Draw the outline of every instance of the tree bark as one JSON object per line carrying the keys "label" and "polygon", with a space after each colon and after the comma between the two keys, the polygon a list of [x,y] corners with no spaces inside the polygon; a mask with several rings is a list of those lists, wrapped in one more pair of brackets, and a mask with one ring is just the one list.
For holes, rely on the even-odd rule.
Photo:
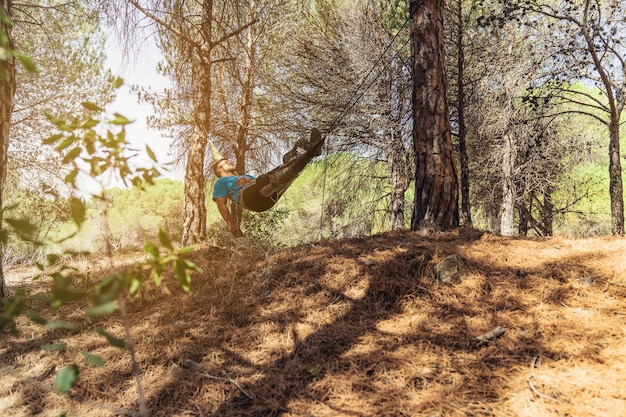
{"label": "tree bark", "polygon": [[405,228],[405,193],[408,187],[408,182],[406,174],[406,163],[404,158],[405,152],[401,140],[400,133],[395,131],[392,126],[390,133],[388,156],[388,162],[391,178],[391,230],[401,230]]}
{"label": "tree bark", "polygon": [[443,24],[443,0],[412,0],[409,4],[412,18],[411,39],[413,62],[413,107],[414,117],[413,138],[416,162],[415,193],[415,203],[411,221],[411,230],[449,230],[459,226],[458,194],[458,180],[454,160],[447,97],[447,80],[444,63]]}
{"label": "tree bark", "polygon": [[609,180],[611,209],[612,231],[613,235],[624,235],[624,203],[623,192],[622,173],[620,155],[619,115],[611,114],[611,121],[609,127],[610,142],[609,143]]}
{"label": "tree bark", "polygon": [[505,133],[503,137],[502,162],[502,209],[500,225],[500,232],[502,236],[515,236],[515,220],[514,222],[516,192],[514,178],[514,174],[516,155],[516,149],[514,141],[512,137],[509,133]]}
{"label": "tree bark", "polygon": [[461,173],[460,178],[461,200],[461,214],[462,224],[468,227],[472,226],[470,201],[469,166],[469,161],[466,138],[467,136],[467,128],[465,122],[465,114],[464,110],[466,105],[465,99],[464,78],[465,61],[463,36],[464,32],[463,17],[463,2],[460,0],[457,3],[457,23],[458,27],[456,43],[457,52],[458,56],[457,61],[457,101],[458,123],[459,157],[460,167]]}
{"label": "tree bark", "polygon": [[551,186],[548,186],[543,194],[543,203],[541,215],[542,219],[543,227],[543,236],[553,236],[553,209],[552,194],[553,190]]}
{"label": "tree bark", "polygon": [[[256,53],[255,34],[255,26],[252,26],[247,29],[247,38],[244,51],[245,55],[245,62],[242,71],[242,91],[239,106],[239,115],[237,127],[237,138],[236,142],[237,146],[235,150],[236,156],[236,169],[238,173],[244,174],[246,171],[246,158],[249,148],[248,135],[252,119],[252,111],[254,95],[255,81]],[[243,215],[243,211],[240,205],[236,204],[231,204],[231,213],[237,224],[241,226]],[[248,8],[252,13],[256,8],[256,2],[252,0]]]}
{"label": "tree bark", "polygon": [[[15,92],[15,62],[12,56],[8,56],[6,60],[0,60],[0,67],[3,69],[4,77],[0,77],[0,230],[2,226],[3,212],[3,194],[7,171],[9,136],[10,124],[13,105],[13,100]],[[0,243],[0,298],[4,298],[8,296],[7,288],[2,265],[3,263],[3,245]],[[8,43],[4,46],[11,50],[12,46],[11,27],[0,21],[0,32],[7,34]],[[5,16],[10,17],[12,4],[11,0],[1,0],[0,6]]]}
{"label": "tree bark", "polygon": [[206,217],[204,164],[210,126],[212,82],[212,68],[211,55],[213,46],[211,42],[212,37],[213,5],[213,0],[203,0],[202,13],[203,17],[201,30],[204,43],[200,53],[199,77],[199,84],[194,102],[195,112],[194,128],[191,139],[185,175],[184,198],[184,217],[182,241],[183,245],[195,244],[206,240]]}

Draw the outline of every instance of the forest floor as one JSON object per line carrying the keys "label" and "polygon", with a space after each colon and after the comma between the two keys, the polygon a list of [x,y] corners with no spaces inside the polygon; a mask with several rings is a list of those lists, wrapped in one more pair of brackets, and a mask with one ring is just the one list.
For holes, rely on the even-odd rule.
{"label": "forest floor", "polygon": [[[229,248],[202,246],[189,256],[205,272],[193,275],[193,294],[183,293],[173,276],[167,276],[160,288],[150,285],[143,300],[138,298],[127,303],[144,394],[150,416],[344,416],[349,417],[398,416],[593,416],[614,417],[626,415],[626,239],[609,237],[572,240],[561,238],[503,238],[466,229],[452,233],[424,235],[406,231],[304,245],[265,255],[244,239],[236,239]],[[18,323],[22,333],[16,337],[4,333],[0,342],[0,416],[112,416],[135,415],[138,395],[128,351],[111,346],[92,330],[99,326],[121,338],[125,332],[118,315],[88,321],[77,306],[64,306],[59,309],[37,312],[75,323],[83,332],[45,329],[23,318]],[[465,279],[449,286],[433,281],[433,267],[451,253],[465,260]],[[66,396],[53,390],[55,371],[72,362],[80,365],[81,373],[76,387]],[[22,269],[7,270],[11,288],[26,286],[34,293],[46,285],[24,280]],[[88,364],[80,354],[85,349],[105,359],[103,368]],[[64,351],[43,351],[40,346],[58,341],[68,344]],[[86,267],[91,275],[106,274],[95,260]],[[498,337],[478,339],[499,326],[505,332]]]}

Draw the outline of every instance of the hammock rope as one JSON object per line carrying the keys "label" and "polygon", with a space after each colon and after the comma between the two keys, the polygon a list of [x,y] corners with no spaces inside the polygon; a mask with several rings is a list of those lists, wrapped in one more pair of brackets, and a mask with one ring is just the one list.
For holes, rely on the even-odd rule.
{"label": "hammock rope", "polygon": [[[383,73],[395,59],[409,42],[409,36],[406,40],[391,58],[369,83],[365,88],[361,90],[370,76],[375,70],[381,60],[384,58],[388,51],[396,41],[398,37],[411,19],[412,14],[409,14],[404,23],[386,47],[368,72],[355,89],[340,112],[330,124],[328,128],[325,132],[327,135],[335,129],[346,115],[350,112],[377,80],[379,76]],[[325,156],[322,183],[322,191],[320,217],[320,228],[319,232],[320,240],[322,240],[324,216],[325,193],[327,178],[329,140],[326,140],[325,147]]]}

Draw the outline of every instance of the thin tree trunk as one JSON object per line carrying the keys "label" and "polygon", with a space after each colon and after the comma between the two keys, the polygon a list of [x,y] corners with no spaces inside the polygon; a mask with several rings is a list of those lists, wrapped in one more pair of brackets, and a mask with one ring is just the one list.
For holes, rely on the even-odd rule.
{"label": "thin tree trunk", "polygon": [[[252,26],[247,29],[247,40],[245,50],[245,61],[243,71],[243,77],[242,92],[240,100],[240,108],[237,133],[236,164],[236,171],[241,174],[246,173],[246,164],[245,157],[249,149],[248,142],[248,135],[252,119],[253,93],[255,86],[255,68],[256,64],[255,33],[255,26]],[[242,207],[236,203],[231,206],[231,213],[237,224],[241,225],[243,216]],[[256,8],[256,1],[251,1],[248,9],[253,12]]]}
{"label": "thin tree trunk", "polygon": [[615,235],[624,235],[624,206],[623,189],[620,149],[619,118],[612,116],[609,128],[610,141],[609,148],[609,168],[611,212],[612,232]]}
{"label": "thin tree trunk", "polygon": [[553,236],[553,212],[552,193],[553,191],[551,186],[548,186],[543,194],[542,218],[543,228],[543,232],[544,236]]}
{"label": "thin tree trunk", "polygon": [[464,72],[465,64],[463,38],[463,21],[462,6],[463,2],[460,0],[457,3],[457,23],[458,27],[457,36],[457,52],[458,56],[457,67],[457,98],[459,149],[459,155],[461,175],[460,178],[461,200],[461,214],[462,224],[471,228],[472,224],[470,203],[469,164],[469,159],[467,151],[467,144],[466,142],[467,130],[464,117],[465,98],[464,81]]}
{"label": "thin tree trunk", "polygon": [[410,7],[412,18],[411,39],[413,62],[413,105],[414,117],[413,138],[416,162],[415,193],[415,203],[411,221],[411,230],[449,230],[459,226],[458,194],[458,180],[454,161],[447,95],[447,81],[444,63],[443,26],[443,0],[411,0]]}
{"label": "thin tree trunk", "polygon": [[[14,59],[9,55],[6,60],[0,60],[0,66],[6,76],[0,78],[0,230],[2,225],[4,203],[3,202],[3,194],[7,171],[9,138],[10,122],[13,105],[13,100],[15,92],[15,70]],[[3,268],[3,245],[0,244],[0,298],[6,298],[8,294]],[[7,34],[8,43],[4,46],[12,50],[12,39],[10,27],[2,21],[0,21],[0,32]],[[0,6],[4,15],[10,18],[12,4],[11,0],[1,0]]]}
{"label": "thin tree trunk", "polygon": [[390,63],[389,70],[385,72],[383,85],[386,87],[380,89],[380,101],[389,103],[384,115],[387,121],[385,129],[385,150],[387,157],[391,183],[390,210],[390,230],[396,230],[405,229],[405,194],[409,184],[407,176],[407,163],[405,157],[406,152],[402,136],[402,118],[404,107],[402,77],[402,64],[394,56],[394,51],[390,49],[388,58]]}
{"label": "thin tree trunk", "polygon": [[518,207],[518,214],[519,218],[518,225],[518,235],[523,236],[527,236],[528,231],[529,219],[530,216],[524,204],[520,204]]}
{"label": "thin tree trunk", "polygon": [[505,133],[503,137],[502,164],[502,191],[503,195],[501,219],[500,224],[500,232],[502,236],[515,236],[514,220],[515,208],[515,199],[516,193],[514,179],[514,173],[516,156],[515,145],[513,138],[509,133]]}
{"label": "thin tree trunk", "polygon": [[395,131],[394,127],[392,127],[388,141],[390,144],[388,153],[390,176],[391,174],[391,230],[400,230],[405,228],[405,193],[408,187],[408,181],[406,175],[406,163],[404,159],[404,149],[401,142],[400,133]]}

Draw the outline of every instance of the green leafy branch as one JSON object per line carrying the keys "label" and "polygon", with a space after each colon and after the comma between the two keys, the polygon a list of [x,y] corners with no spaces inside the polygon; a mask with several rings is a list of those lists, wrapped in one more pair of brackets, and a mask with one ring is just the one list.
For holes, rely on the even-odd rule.
{"label": "green leafy branch", "polygon": [[[160,173],[157,167],[132,167],[128,161],[139,152],[130,146],[126,139],[126,125],[133,122],[118,112],[108,118],[103,116],[104,109],[90,102],[82,102],[83,107],[91,114],[86,120],[71,121],[58,118],[47,112],[45,114],[49,121],[55,125],[59,131],[44,140],[44,144],[54,146],[55,150],[61,154],[61,160],[63,164],[70,167],[70,172],[65,178],[65,182],[76,188],[76,179],[81,172],[94,179],[101,178],[105,173],[109,172],[116,176],[127,186],[141,186],[146,183],[153,184]],[[146,152],[155,163],[157,162],[154,152],[146,144]],[[117,78],[113,84],[118,89],[123,83],[123,79]],[[98,132],[103,128],[107,129],[102,135]]]}
{"label": "green leafy branch", "polygon": [[[37,264],[40,272],[34,279],[46,278],[51,281],[50,290],[44,295],[29,295],[22,289],[16,290],[14,295],[3,300],[3,307],[0,318],[0,335],[7,329],[16,335],[18,331],[15,318],[26,313],[33,322],[54,329],[81,330],[63,321],[49,320],[34,313],[34,306],[42,302],[49,303],[51,307],[57,309],[63,305],[79,303],[88,320],[104,315],[118,313],[122,316],[126,333],[124,337],[118,337],[99,327],[94,330],[112,346],[129,350],[133,363],[133,369],[139,390],[140,415],[146,415],[146,410],[125,305],[126,296],[134,297],[145,288],[146,279],[150,279],[159,287],[167,270],[172,270],[184,291],[191,292],[191,274],[202,270],[185,257],[194,247],[175,248],[169,236],[161,229],[158,235],[159,243],[147,242],[144,248],[150,259],[135,264],[131,267],[113,272],[94,282],[75,268],[64,264],[64,256],[53,254],[47,255],[45,263]],[[117,113],[110,117],[104,116],[104,109],[96,104],[84,101],[83,105],[88,114],[85,120],[63,120],[46,112],[47,119],[59,130],[43,141],[45,145],[53,146],[59,154],[63,164],[70,168],[65,180],[75,190],[77,177],[82,174],[96,179],[108,172],[114,175],[125,184],[141,187],[146,183],[152,184],[160,174],[158,167],[133,167],[129,162],[137,150],[131,148],[126,139],[126,126],[132,121]],[[32,239],[37,230],[27,219],[14,219],[5,217],[6,227],[0,228],[0,243],[5,244],[11,233],[24,240]],[[67,393],[78,380],[80,370],[77,364],[71,363],[60,370],[55,379],[56,390]],[[69,205],[73,221],[79,230],[86,219],[87,207],[81,199],[72,196]],[[80,351],[89,365],[104,366],[103,358],[86,351]],[[65,343],[52,343],[41,348],[50,351],[67,349]],[[146,151],[152,160],[157,163],[155,155],[147,146]],[[124,83],[119,77],[115,82],[116,89]],[[109,253],[112,271],[112,254]],[[105,200],[103,195],[97,197]]]}
{"label": "green leafy branch", "polygon": [[[11,61],[15,58],[17,58],[27,70],[34,73],[38,73],[38,70],[34,62],[26,55],[18,50],[13,49],[8,34],[4,30],[0,30],[0,61]],[[0,7],[0,25],[3,29],[12,27],[13,23],[2,7]],[[0,78],[7,79],[8,75],[4,66],[0,64]]]}

